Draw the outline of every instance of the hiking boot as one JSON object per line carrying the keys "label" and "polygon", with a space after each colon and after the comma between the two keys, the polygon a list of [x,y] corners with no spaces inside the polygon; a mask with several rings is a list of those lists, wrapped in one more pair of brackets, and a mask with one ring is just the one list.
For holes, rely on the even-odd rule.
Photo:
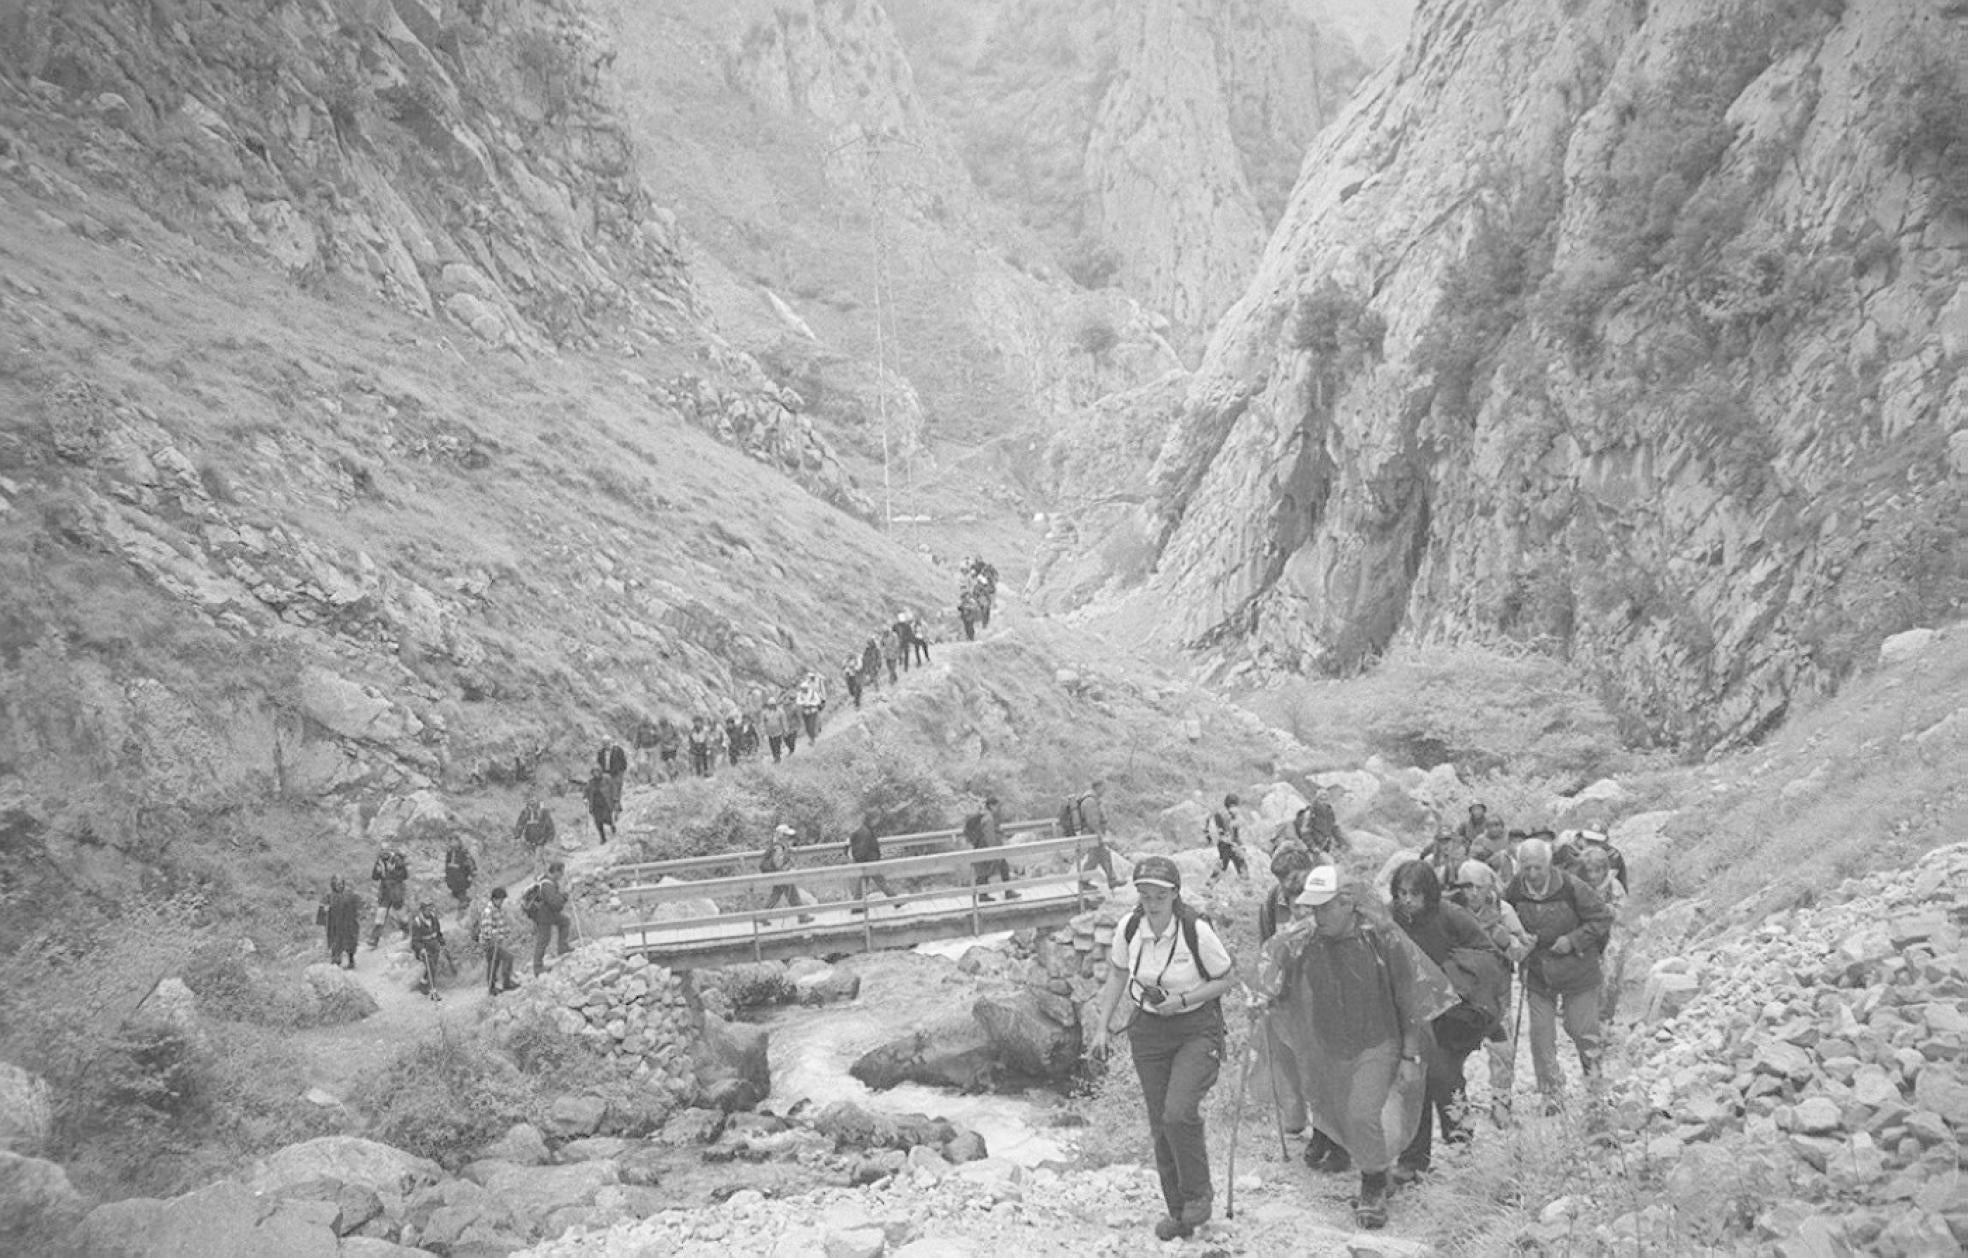
{"label": "hiking boot", "polygon": [[1351,1171],[1351,1156],[1345,1148],[1322,1133],[1315,1130],[1313,1137],[1306,1145],[1303,1155],[1304,1162],[1309,1168],[1323,1173],[1342,1174]]}
{"label": "hiking boot", "polygon": [[1162,1240],[1183,1239],[1193,1235],[1196,1230],[1211,1217],[1211,1203],[1207,1201],[1193,1201],[1184,1204],[1179,1214],[1174,1214],[1157,1221],[1154,1228],[1157,1238]]}
{"label": "hiking boot", "polygon": [[1370,1173],[1362,1172],[1360,1195],[1354,1206],[1355,1222],[1363,1229],[1373,1230],[1385,1227],[1388,1217],[1387,1204],[1388,1172]]}

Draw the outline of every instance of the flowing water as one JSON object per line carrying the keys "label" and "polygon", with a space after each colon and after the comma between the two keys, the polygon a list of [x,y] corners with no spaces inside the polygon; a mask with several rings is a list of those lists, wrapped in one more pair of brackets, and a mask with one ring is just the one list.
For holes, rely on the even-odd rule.
{"label": "flowing water", "polygon": [[804,1099],[816,1108],[847,1100],[870,1112],[887,1115],[921,1114],[944,1119],[983,1135],[989,1154],[1031,1167],[1072,1157],[1071,1131],[1050,1125],[1065,1103],[1057,1093],[1041,1090],[1015,1094],[966,1094],[918,1084],[904,1084],[882,1092],[872,1090],[848,1073],[854,1062],[867,1051],[903,1035],[937,1007],[964,1008],[975,995],[968,978],[957,982],[953,956],[970,947],[1007,938],[1002,935],[929,944],[911,952],[866,954],[846,963],[863,977],[860,998],[845,1004],[785,1009],[761,1019],[769,1031],[772,1095],[763,1107],[783,1114]]}

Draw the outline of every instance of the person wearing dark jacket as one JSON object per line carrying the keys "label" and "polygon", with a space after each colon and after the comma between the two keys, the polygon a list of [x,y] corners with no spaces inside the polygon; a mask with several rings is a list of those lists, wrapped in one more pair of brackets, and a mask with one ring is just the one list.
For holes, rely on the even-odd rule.
{"label": "person wearing dark jacket", "polygon": [[1425,1094],[1420,1120],[1413,1139],[1401,1154],[1394,1169],[1395,1182],[1404,1182],[1431,1168],[1433,1132],[1438,1119],[1444,1143],[1462,1143],[1470,1137],[1460,1118],[1465,1098],[1465,1062],[1493,1026],[1495,1010],[1502,1006],[1510,979],[1506,961],[1478,920],[1458,903],[1443,900],[1442,885],[1431,865],[1415,860],[1397,870],[1392,881],[1392,916],[1427,958],[1443,970],[1464,1000],[1433,1020],[1434,1039],[1425,1055]]}
{"label": "person wearing dark jacket", "polygon": [[1551,1106],[1564,1091],[1563,1073],[1557,1058],[1556,1029],[1560,1018],[1579,1055],[1582,1073],[1589,1080],[1597,1075],[1600,1047],[1600,1013],[1603,978],[1600,959],[1612,930],[1613,915],[1602,899],[1579,879],[1553,867],[1551,844],[1541,839],[1529,839],[1518,850],[1519,872],[1503,895],[1536,943],[1523,968],[1525,1005],[1534,1070],[1539,1090]]}
{"label": "person wearing dark jacket", "polygon": [[405,907],[405,889],[409,876],[406,859],[401,852],[393,848],[385,848],[377,857],[372,867],[372,880],[378,884],[376,910],[368,945],[373,949],[379,945],[381,933],[385,925],[396,921],[396,913]]}
{"label": "person wearing dark jacket", "polygon": [[442,999],[437,992],[438,966],[444,945],[443,932],[436,908],[430,901],[423,901],[410,922],[410,941],[412,953],[423,969],[418,989],[435,1001]]}
{"label": "person wearing dark jacket", "polygon": [[331,877],[329,894],[317,910],[316,924],[324,926],[332,963],[353,970],[359,934],[360,902],[341,877]]}
{"label": "person wearing dark jacket", "polygon": [[[1303,891],[1307,875],[1314,866],[1314,857],[1303,844],[1288,838],[1280,843],[1272,855],[1271,870],[1276,882],[1260,906],[1258,916],[1258,935],[1260,946],[1293,920],[1295,899]],[[1285,1131],[1294,1135],[1304,1131],[1310,1120],[1291,1046],[1268,1019],[1263,1022],[1271,1085]],[[1350,1162],[1340,1166],[1336,1160],[1345,1158],[1344,1150],[1316,1129],[1303,1155],[1308,1164],[1340,1172],[1350,1168]]]}
{"label": "person wearing dark jacket", "polygon": [[532,971],[536,977],[543,972],[545,955],[549,944],[557,936],[557,955],[563,955],[570,951],[568,936],[571,924],[566,912],[567,896],[560,883],[564,875],[564,863],[557,861],[549,865],[546,872],[539,881],[539,907],[534,917]]}
{"label": "person wearing dark jacket", "polygon": [[466,848],[461,836],[453,835],[447,847],[444,864],[444,876],[447,887],[462,911],[468,905],[471,884],[475,875],[475,862]]}
{"label": "person wearing dark jacket", "polygon": [[[1004,843],[1000,800],[994,796],[985,798],[983,810],[965,820],[965,839],[974,850],[997,849]],[[986,885],[994,874],[1002,883],[1008,884],[1014,881],[1008,860],[999,859],[974,862],[972,868],[973,883],[979,887]],[[1007,886],[1003,892],[1005,900],[1019,899],[1021,894]],[[980,890],[978,900],[988,900],[993,898]]]}
{"label": "person wearing dark jacket", "polygon": [[[851,860],[856,864],[878,863],[882,858],[881,848],[870,819],[864,816],[861,825],[851,833],[847,845],[847,851]],[[897,895],[880,873],[872,873],[855,879],[853,895],[857,901],[865,900],[865,885],[870,882],[886,897],[893,899]],[[851,910],[855,913],[865,913],[865,904]]]}

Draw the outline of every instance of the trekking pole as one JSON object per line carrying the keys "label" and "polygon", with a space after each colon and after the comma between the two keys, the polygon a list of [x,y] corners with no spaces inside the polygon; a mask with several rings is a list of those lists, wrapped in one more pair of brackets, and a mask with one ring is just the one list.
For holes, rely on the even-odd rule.
{"label": "trekking pole", "polygon": [[1234,1219],[1235,1168],[1237,1141],[1249,1079],[1254,1063],[1254,1041],[1247,1040],[1234,1114],[1228,1156],[1227,1176],[1229,1184],[1226,1195],[1226,1219]]}

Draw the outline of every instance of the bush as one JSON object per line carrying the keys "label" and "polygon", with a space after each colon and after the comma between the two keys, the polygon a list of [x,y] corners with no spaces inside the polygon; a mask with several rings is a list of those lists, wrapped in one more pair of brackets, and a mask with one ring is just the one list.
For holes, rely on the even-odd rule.
{"label": "bush", "polygon": [[360,1106],[375,1117],[372,1124],[375,1139],[454,1167],[528,1114],[530,1095],[513,1064],[488,1048],[445,1034],[406,1047],[359,1096]]}
{"label": "bush", "polygon": [[1092,316],[1081,323],[1074,335],[1074,343],[1083,352],[1096,359],[1102,359],[1120,343],[1121,337],[1112,322],[1101,316]]}

